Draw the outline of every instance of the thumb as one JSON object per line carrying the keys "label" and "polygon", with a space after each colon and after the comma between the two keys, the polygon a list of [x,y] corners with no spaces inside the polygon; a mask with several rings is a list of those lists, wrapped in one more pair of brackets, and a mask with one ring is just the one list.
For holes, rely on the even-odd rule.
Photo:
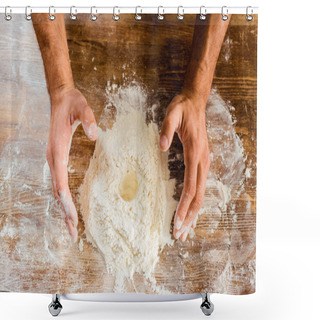
{"label": "thumb", "polygon": [[167,151],[170,146],[172,142],[175,131],[178,129],[179,123],[179,114],[176,109],[169,112],[166,116],[162,124],[160,138],[160,149],[163,151]]}
{"label": "thumb", "polygon": [[79,114],[79,119],[81,122],[85,133],[87,137],[91,140],[96,140],[97,138],[97,126],[96,122],[92,109],[87,105],[84,107],[83,107]]}

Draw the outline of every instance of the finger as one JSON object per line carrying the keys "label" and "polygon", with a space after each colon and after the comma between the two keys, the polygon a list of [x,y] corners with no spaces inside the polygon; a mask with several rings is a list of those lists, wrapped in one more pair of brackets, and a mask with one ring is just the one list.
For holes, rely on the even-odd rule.
{"label": "finger", "polygon": [[193,220],[191,228],[192,227],[193,229],[196,228],[196,226],[198,218],[199,215],[197,214],[195,219]]}
{"label": "finger", "polygon": [[202,205],[205,190],[206,182],[206,173],[203,167],[199,164],[198,166],[197,175],[197,186],[196,193],[193,199],[192,200],[188,210],[188,214],[186,216],[184,223],[187,225],[192,224],[194,219],[195,219]]}
{"label": "finger", "polygon": [[58,184],[55,172],[52,166],[52,158],[48,156],[48,162],[50,169],[52,181],[54,196],[58,203],[62,216],[67,224],[68,230],[72,238],[73,242],[77,242],[78,233],[77,229],[78,219],[77,213],[74,205],[71,198],[71,204],[68,196],[67,198],[67,194],[71,194],[67,185],[67,192],[58,191],[57,187],[61,188],[61,181],[58,177]]}
{"label": "finger", "polygon": [[208,161],[205,159],[200,162],[198,166],[197,173],[197,188],[195,196],[192,201],[189,207],[185,220],[183,224],[183,230],[182,241],[186,241],[185,240],[190,230],[190,227],[195,228],[197,220],[199,211],[202,205],[203,200],[206,186],[207,175],[209,167]]}
{"label": "finger", "polygon": [[68,185],[67,169],[66,166],[61,168],[56,167],[51,171],[54,171],[55,185],[55,197],[57,200],[61,210],[62,215],[68,227],[69,232],[74,242],[78,241],[77,240],[77,233],[78,217],[76,209],[72,200],[71,194]]}
{"label": "finger", "polygon": [[71,234],[73,241],[77,241],[77,232],[78,216],[75,207],[73,203],[68,185],[68,173],[67,168],[72,136],[79,122],[77,119],[72,119],[74,120],[71,127],[67,117],[67,122],[64,121],[63,114],[59,113],[55,113],[50,129],[47,153],[47,158],[52,178],[53,190],[55,198],[56,199],[61,210],[60,211],[68,227],[69,233]]}
{"label": "finger", "polygon": [[164,151],[168,150],[172,142],[173,138],[175,132],[178,128],[180,120],[180,113],[178,109],[179,108],[176,108],[169,112],[166,116],[162,124],[160,136],[160,142],[159,142],[161,150]]}
{"label": "finger", "polygon": [[68,184],[68,179],[67,166],[63,164],[64,165],[60,165],[55,166],[54,169],[56,184],[56,191],[58,196],[58,200],[60,200],[64,215],[65,220],[69,228],[71,235],[75,234],[74,228],[76,229],[78,222],[78,217],[76,209],[73,202]]}
{"label": "finger", "polygon": [[77,226],[78,222],[78,217],[76,209],[71,196],[69,188],[66,189],[68,190],[59,190],[58,192],[60,200],[62,204],[67,217],[73,225],[75,227]]}
{"label": "finger", "polygon": [[76,242],[77,240],[78,234],[77,227],[74,223],[69,217],[67,213],[68,211],[69,210],[65,208],[65,205],[63,201],[62,202],[60,198],[58,200],[59,207],[60,205],[61,212],[66,224],[70,235],[71,235],[73,242]]}
{"label": "finger", "polygon": [[73,243],[76,243],[78,238],[78,232],[77,227],[74,227],[72,223],[71,224],[70,220],[66,220],[66,222],[70,236],[71,236]]}
{"label": "finger", "polygon": [[76,242],[78,234],[77,230],[78,218],[76,210],[70,193],[69,188],[65,191],[61,190],[58,191],[60,203],[62,210],[64,214],[65,221],[68,227],[69,232],[74,242]]}
{"label": "finger", "polygon": [[180,239],[182,242],[186,242],[185,241],[189,232],[191,228],[191,224],[189,224],[185,231],[184,231],[180,237]]}
{"label": "finger", "polygon": [[[191,150],[187,150],[185,154],[186,162],[184,178],[184,185],[180,200],[176,211],[174,223],[175,231],[174,229],[176,239],[178,239],[180,235],[184,232],[187,225],[183,225],[188,209],[191,202],[195,195],[196,191],[197,167],[197,158],[193,155],[195,151]],[[185,227],[181,230],[182,226]],[[192,156],[188,155],[191,154]]]}
{"label": "finger", "polygon": [[95,118],[92,109],[87,105],[78,105],[76,108],[75,113],[75,117],[81,121],[84,131],[87,137],[91,140],[96,140],[97,138],[97,126]]}
{"label": "finger", "polygon": [[[63,217],[68,227],[70,233],[74,241],[78,240],[77,239],[77,231],[78,217],[77,212],[72,199],[68,185],[67,158],[68,157],[64,154],[68,154],[68,147],[67,142],[60,144],[55,144],[51,154],[51,149],[49,149],[48,156],[48,162],[52,178],[53,186],[53,190],[55,198],[58,202]],[[52,156],[53,153],[56,156]]]}

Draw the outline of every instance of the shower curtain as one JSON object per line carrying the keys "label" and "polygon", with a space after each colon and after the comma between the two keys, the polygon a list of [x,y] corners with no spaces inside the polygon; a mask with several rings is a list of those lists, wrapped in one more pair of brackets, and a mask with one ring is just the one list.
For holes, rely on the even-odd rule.
{"label": "shower curtain", "polygon": [[200,19],[199,15],[187,14],[181,19],[170,13],[162,20],[151,14],[142,14],[140,20],[131,14],[122,14],[118,20],[107,14],[99,15],[94,22],[88,14],[78,14],[74,21],[66,14],[51,20],[34,15],[31,22],[19,13],[10,21],[0,18],[0,82],[0,291],[55,293],[131,292],[153,294],[180,294],[204,292],[231,294],[250,294],[255,290],[256,214],[257,15],[249,22],[244,14],[233,14],[224,22],[219,14]]}

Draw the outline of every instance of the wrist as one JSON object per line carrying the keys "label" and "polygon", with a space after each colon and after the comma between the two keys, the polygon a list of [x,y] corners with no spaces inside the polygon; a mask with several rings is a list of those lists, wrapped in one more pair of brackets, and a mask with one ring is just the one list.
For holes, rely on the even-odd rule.
{"label": "wrist", "polygon": [[213,74],[215,67],[215,63],[213,62],[208,63],[207,59],[199,59],[201,60],[190,61],[185,76],[184,83],[182,91],[185,95],[196,99],[206,105],[207,101],[209,97],[212,85]]}
{"label": "wrist", "polygon": [[202,90],[198,90],[195,88],[189,88],[185,86],[184,86],[181,92],[181,94],[191,101],[196,105],[202,110],[205,111],[208,98],[209,98],[210,90],[207,94],[207,92]]}
{"label": "wrist", "polygon": [[71,83],[67,83],[59,85],[53,87],[49,87],[48,90],[50,96],[51,104],[55,104],[57,102],[61,100],[61,98],[75,89],[73,82]]}

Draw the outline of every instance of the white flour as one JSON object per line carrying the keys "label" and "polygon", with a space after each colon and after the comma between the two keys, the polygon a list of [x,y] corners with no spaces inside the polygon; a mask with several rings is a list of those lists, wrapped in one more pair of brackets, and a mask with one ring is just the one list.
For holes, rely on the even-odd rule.
{"label": "white flour", "polygon": [[[166,244],[172,245],[174,240],[170,232],[170,226],[177,203],[173,198],[175,187],[175,180],[170,178],[170,173],[168,167],[168,152],[163,153],[159,147],[159,139],[158,126],[153,122],[146,124],[146,115],[142,108],[145,101],[144,95],[139,91],[130,87],[122,90],[122,104],[116,105],[117,109],[116,120],[111,129],[104,131],[99,128],[99,132],[94,154],[92,158],[83,183],[80,189],[80,205],[85,224],[85,230],[88,240],[98,247],[105,259],[107,269],[114,274],[120,287],[125,277],[132,279],[135,272],[142,274],[151,281],[152,274],[159,259],[159,254]],[[132,100],[126,100],[125,94],[131,95],[135,90],[139,98],[139,105],[134,105]]]}

